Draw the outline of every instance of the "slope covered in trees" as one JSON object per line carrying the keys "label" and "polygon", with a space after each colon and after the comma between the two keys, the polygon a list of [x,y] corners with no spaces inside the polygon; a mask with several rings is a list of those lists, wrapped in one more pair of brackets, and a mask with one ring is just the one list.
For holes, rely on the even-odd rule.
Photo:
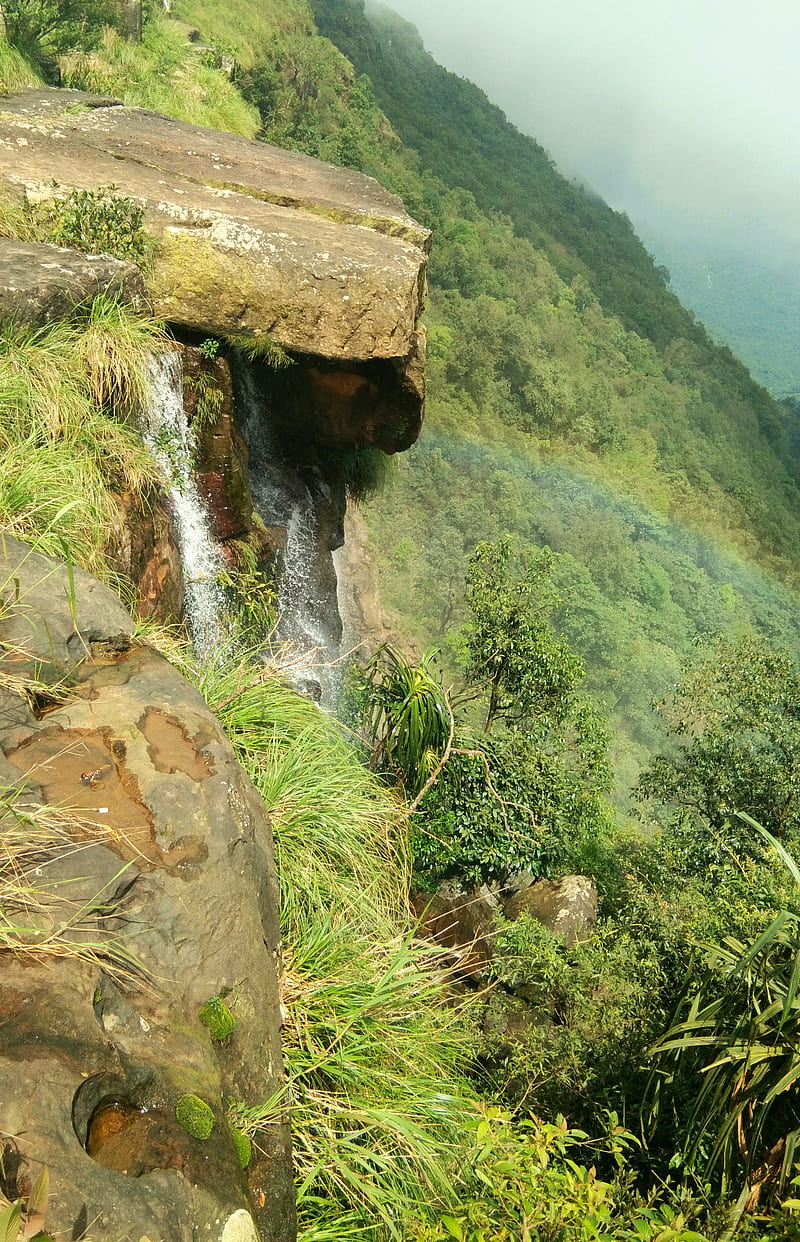
{"label": "slope covered in trees", "polygon": [[[410,645],[434,641],[466,700],[456,707],[427,655],[418,663],[384,652],[355,692],[373,729],[371,774],[334,723],[256,667],[206,668],[198,676],[272,814],[281,853],[290,1065],[303,1229],[308,1242],[345,1237],[507,1242],[522,1237],[697,1242],[688,1219],[716,1238],[729,1236],[745,1206],[786,1196],[799,1123],[797,873],[784,875],[763,835],[738,810],[757,813],[790,850],[796,850],[797,665],[766,642],[797,648],[798,478],[781,411],[726,351],[715,348],[668,292],[625,220],[563,181],[537,145],[515,132],[477,90],[434,65],[409,27],[384,13],[370,25],[358,0],[326,0],[316,17],[357,63],[316,32],[305,2],[177,0],[178,22],[151,16],[140,47],[96,28],[62,62],[72,84],[117,91],[133,103],[153,103],[152,65],[161,65],[161,106],[379,175],[432,227],[429,419],[418,447],[397,461],[393,481],[365,507],[372,552],[399,636]],[[530,920],[496,920],[496,954],[466,1007],[457,1005],[439,953],[416,941],[408,918],[409,854],[417,885],[503,883],[520,867],[555,878],[574,869],[594,876],[604,904],[597,928],[569,947]],[[585,689],[610,708],[618,786],[660,818],[654,840],[616,835],[602,722]],[[185,49],[190,26],[240,59],[235,85]],[[766,1237],[793,1237],[792,1206],[774,1216]],[[269,1126],[275,1100],[235,1124]],[[652,695],[665,696],[664,728],[649,708]]]}
{"label": "slope covered in trees", "polygon": [[464,558],[478,541],[511,530],[532,545],[547,544],[563,557],[560,571],[572,590],[562,627],[589,664],[589,686],[611,706],[620,786],[631,779],[638,759],[658,741],[649,701],[664,692],[677,674],[681,654],[698,634],[753,628],[780,642],[797,642],[795,596],[782,584],[794,582],[798,537],[797,462],[786,440],[786,415],[727,349],[716,346],[669,290],[627,220],[561,177],[539,145],[515,130],[475,86],[445,71],[426,53],[413,27],[382,8],[366,15],[360,0],[315,0],[317,22],[374,81],[375,95],[398,134],[415,150],[401,176],[373,147],[366,167],[388,177],[435,232],[431,266],[429,403],[426,433],[370,513],[387,601],[406,630],[452,650],[462,615]]}

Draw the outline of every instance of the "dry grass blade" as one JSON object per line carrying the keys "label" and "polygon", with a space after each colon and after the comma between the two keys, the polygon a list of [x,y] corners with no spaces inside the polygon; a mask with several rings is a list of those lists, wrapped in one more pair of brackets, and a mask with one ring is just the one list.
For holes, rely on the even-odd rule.
{"label": "dry grass blade", "polygon": [[99,843],[117,842],[113,830],[62,808],[23,800],[18,789],[7,789],[0,801],[0,951],[39,958],[76,958],[95,965],[129,985],[143,986],[148,973],[109,923],[117,916],[109,892],[130,864],[124,864],[110,882],[87,901],[72,898],[69,885],[47,884],[47,868],[51,863]]}

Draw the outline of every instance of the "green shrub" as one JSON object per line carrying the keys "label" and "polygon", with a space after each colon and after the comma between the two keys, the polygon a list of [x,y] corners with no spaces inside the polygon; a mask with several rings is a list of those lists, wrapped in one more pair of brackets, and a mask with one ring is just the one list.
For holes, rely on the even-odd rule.
{"label": "green shrub", "polygon": [[[509,1114],[490,1106],[476,1109],[469,1128],[472,1150],[459,1172],[459,1206],[431,1222],[420,1220],[411,1223],[406,1236],[420,1242],[520,1242],[521,1238],[543,1242],[703,1242],[703,1236],[686,1228],[685,1217],[667,1205],[650,1204],[625,1210],[615,1200],[615,1187],[597,1177],[593,1158],[601,1150],[621,1164],[625,1153],[637,1141],[611,1118],[611,1133],[606,1141],[591,1144],[583,1131],[570,1129],[564,1120],[549,1125],[533,1120],[513,1125]],[[577,1162],[584,1152],[593,1162],[588,1166]]]}
{"label": "green shrub", "polygon": [[88,253],[102,253],[145,266],[155,243],[144,227],[144,209],[130,198],[118,193],[115,185],[101,186],[93,190],[74,189],[58,197],[59,187],[54,183],[54,196],[40,203],[0,198],[0,236],[60,245]]}
{"label": "green shrub", "polygon": [[53,199],[37,208],[43,229],[48,224],[48,241],[85,252],[102,253],[141,264],[145,262],[152,247],[152,242],[144,227],[144,209],[131,198],[118,194],[116,185],[107,185],[92,190],[80,189],[71,190],[64,199]]}

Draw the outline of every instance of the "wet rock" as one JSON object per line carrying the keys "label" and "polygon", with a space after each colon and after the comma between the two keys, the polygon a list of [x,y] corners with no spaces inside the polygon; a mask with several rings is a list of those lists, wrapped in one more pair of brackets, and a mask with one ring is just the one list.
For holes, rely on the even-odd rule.
{"label": "wet rock", "polygon": [[183,614],[184,586],[179,550],[166,496],[154,488],[148,488],[143,495],[124,494],[117,497],[119,519],[109,539],[107,554],[110,562],[119,573],[129,580],[133,587],[137,614],[142,618],[168,624],[177,623]]}
{"label": "wet rock", "polygon": [[[19,1186],[47,1164],[53,1189],[48,1227],[60,1235],[78,1237],[82,1227],[98,1238],[161,1238],[176,1242],[237,1237],[286,1242],[294,1235],[289,1129],[279,1122],[263,1135],[245,1176],[224,1118],[227,1098],[261,1104],[283,1085],[277,980],[280,949],[270,826],[261,801],[240,768],[218,725],[195,690],[156,653],[132,641],[130,620],[107,589],[78,573],[72,595],[64,593],[65,569],[7,538],[1,580],[14,583],[0,625],[4,673],[18,669],[12,649],[25,640],[27,662],[42,654],[50,677],[68,673],[75,690],[40,717],[25,706],[0,733],[0,778],[14,774],[29,804],[47,799],[68,826],[69,849],[43,846],[26,875],[40,895],[31,919],[33,942],[54,945],[46,956],[0,957],[0,1132],[19,1155]],[[207,1141],[190,1137],[175,1118],[175,1103],[188,1092],[209,1104],[216,1123]],[[222,995],[238,1022],[225,1044],[214,1044],[199,1016],[204,1002]]]}
{"label": "wet rock", "polygon": [[249,535],[253,524],[253,505],[249,487],[247,465],[247,448],[233,418],[233,393],[231,373],[227,360],[221,357],[205,361],[198,348],[187,346],[183,351],[185,404],[188,422],[193,426],[197,445],[194,464],[194,473],[201,496],[207,501],[215,537],[222,542],[234,539],[244,539]]}
{"label": "wet rock", "polygon": [[568,945],[572,945],[585,937],[597,921],[598,899],[596,886],[592,878],[579,875],[568,875],[557,881],[543,880],[534,881],[532,876],[521,877],[519,889],[506,898],[503,904],[503,911],[506,917],[513,920],[527,913]]}

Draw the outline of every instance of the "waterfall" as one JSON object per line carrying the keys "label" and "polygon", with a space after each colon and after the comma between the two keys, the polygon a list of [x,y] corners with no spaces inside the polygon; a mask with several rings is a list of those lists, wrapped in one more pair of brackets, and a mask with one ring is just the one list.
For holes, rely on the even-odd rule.
{"label": "waterfall", "polygon": [[143,437],[162,470],[173,515],[184,575],[186,620],[193,645],[199,655],[208,654],[226,635],[224,594],[217,578],[226,566],[219,548],[213,537],[208,512],[199,494],[192,472],[193,447],[183,403],[183,370],[181,354],[177,351],[170,351],[149,360],[150,398],[144,414]]}
{"label": "waterfall", "polygon": [[[336,594],[336,573],[320,527],[318,507],[329,499],[319,478],[306,481],[281,453],[270,417],[269,400],[260,392],[248,365],[242,361],[235,369],[238,421],[248,446],[250,489],[256,509],[266,526],[284,528],[287,535],[278,590],[278,637],[290,644],[289,673],[297,688],[329,707],[336,701],[340,680],[341,631]],[[296,669],[292,671],[294,657],[299,657]]]}
{"label": "waterfall", "polygon": [[[289,519],[283,571],[279,589],[280,635],[290,641],[297,650],[308,655],[313,665],[313,672],[301,678],[301,688],[318,698],[323,706],[333,706],[340,688],[340,636],[325,625],[326,602],[319,576],[315,571],[319,547],[318,521],[312,498],[307,491],[306,497],[298,501],[293,508]],[[319,692],[314,695],[315,682]]]}

